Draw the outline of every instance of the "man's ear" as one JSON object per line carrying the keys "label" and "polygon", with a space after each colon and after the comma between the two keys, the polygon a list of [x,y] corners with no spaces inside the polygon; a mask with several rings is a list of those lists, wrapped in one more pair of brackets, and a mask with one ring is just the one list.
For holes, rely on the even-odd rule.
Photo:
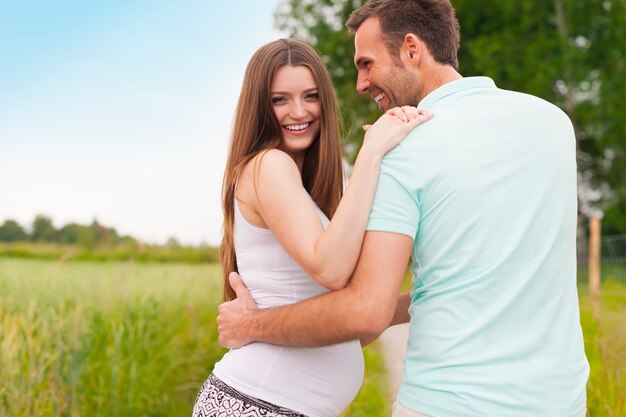
{"label": "man's ear", "polygon": [[414,33],[409,33],[405,35],[402,46],[402,53],[405,54],[409,61],[417,63],[420,59],[422,53],[423,43]]}

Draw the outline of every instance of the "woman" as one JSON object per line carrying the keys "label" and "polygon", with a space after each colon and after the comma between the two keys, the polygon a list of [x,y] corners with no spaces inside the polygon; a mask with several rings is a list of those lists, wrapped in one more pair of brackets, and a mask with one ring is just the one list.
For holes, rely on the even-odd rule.
{"label": "woman", "polygon": [[[346,285],[357,262],[376,186],[381,158],[414,127],[431,117],[423,112],[396,109],[383,116],[367,130],[362,147],[354,166],[349,185],[342,197],[342,166],[339,122],[336,99],[330,77],[320,57],[309,45],[296,40],[282,39],[260,47],[248,64],[236,113],[223,186],[224,234],[221,249],[225,299],[235,298],[227,277],[228,271],[238,271],[260,308],[294,303]],[[198,395],[193,416],[290,416],[335,417],[350,403],[358,391],[363,378],[363,358],[359,341],[354,341],[322,348],[294,348],[255,343],[230,351],[217,364]]]}

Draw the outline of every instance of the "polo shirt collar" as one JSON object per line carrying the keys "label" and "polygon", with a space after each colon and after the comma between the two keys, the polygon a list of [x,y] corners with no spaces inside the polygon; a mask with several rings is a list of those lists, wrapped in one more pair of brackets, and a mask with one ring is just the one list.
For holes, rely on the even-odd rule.
{"label": "polo shirt collar", "polygon": [[477,76],[475,77],[465,77],[445,84],[439,87],[434,90],[421,100],[417,107],[427,109],[433,106],[438,101],[450,95],[470,89],[479,88],[497,88],[494,81],[491,78],[483,76]]}

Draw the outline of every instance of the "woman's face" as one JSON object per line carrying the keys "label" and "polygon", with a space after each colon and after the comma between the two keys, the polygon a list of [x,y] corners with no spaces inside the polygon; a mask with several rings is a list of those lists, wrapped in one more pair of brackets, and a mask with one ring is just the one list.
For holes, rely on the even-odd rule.
{"label": "woman's face", "polygon": [[271,101],[282,132],[282,141],[280,149],[290,154],[297,163],[302,162],[306,151],[312,144],[320,129],[320,119],[321,108],[317,86],[311,70],[305,66],[291,66],[287,65],[277,69],[271,88]]}

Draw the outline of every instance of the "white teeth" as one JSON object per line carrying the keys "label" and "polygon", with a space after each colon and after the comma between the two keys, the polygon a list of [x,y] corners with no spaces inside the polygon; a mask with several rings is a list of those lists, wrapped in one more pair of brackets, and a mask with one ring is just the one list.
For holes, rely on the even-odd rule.
{"label": "white teeth", "polygon": [[304,123],[306,124],[296,125],[286,125],[285,128],[292,131],[297,131],[302,130],[306,128],[311,124],[309,123]]}
{"label": "white teeth", "polygon": [[385,94],[383,93],[381,93],[375,97],[374,96],[374,100],[375,100],[377,104],[385,97]]}

